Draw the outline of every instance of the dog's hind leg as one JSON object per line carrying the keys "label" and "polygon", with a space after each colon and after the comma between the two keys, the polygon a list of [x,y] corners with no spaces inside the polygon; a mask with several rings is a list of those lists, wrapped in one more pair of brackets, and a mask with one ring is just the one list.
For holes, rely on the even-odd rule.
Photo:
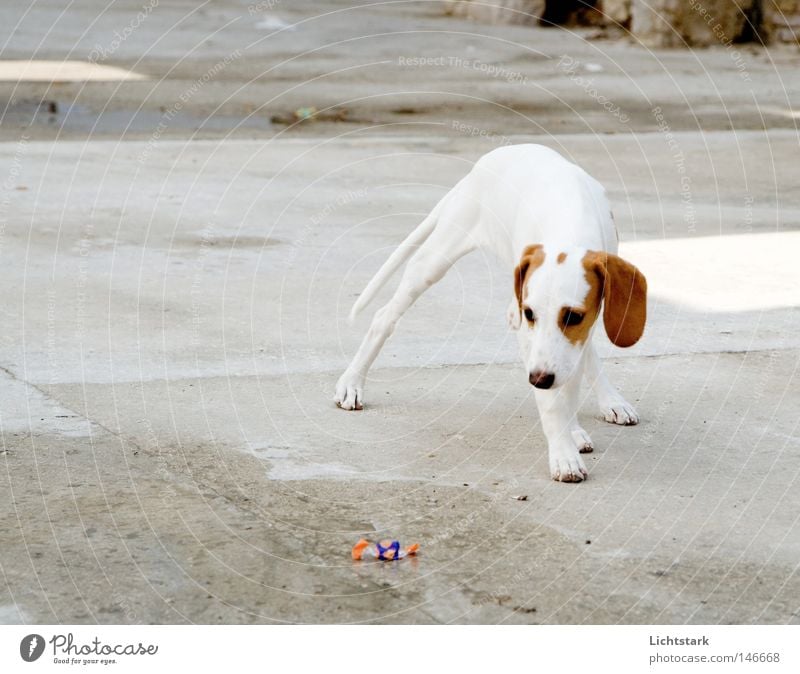
{"label": "dog's hind leg", "polygon": [[594,388],[596,392],[601,415],[606,422],[622,425],[633,425],[638,424],[639,418],[635,408],[629,403],[624,398],[610,382],[602,370],[599,358],[593,344],[589,343],[587,347],[585,371],[588,381]]}
{"label": "dog's hind leg", "polygon": [[461,257],[475,248],[467,231],[440,221],[436,229],[413,255],[407,264],[398,287],[389,302],[375,313],[373,320],[354,358],[337,383],[334,400],[339,407],[346,410],[361,410],[364,404],[363,391],[367,373],[385,342],[393,332],[399,319],[425,291],[441,279],[452,265]]}

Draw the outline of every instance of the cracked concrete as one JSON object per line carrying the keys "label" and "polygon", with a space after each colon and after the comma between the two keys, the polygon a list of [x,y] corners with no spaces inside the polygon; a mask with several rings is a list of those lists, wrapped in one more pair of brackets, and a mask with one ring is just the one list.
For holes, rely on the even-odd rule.
{"label": "cracked concrete", "polygon": [[[355,110],[390,125],[366,131],[349,122],[300,125],[277,135],[273,127],[195,129],[183,117],[153,143],[153,120],[129,134],[119,116],[91,133],[68,126],[2,126],[2,153],[11,158],[2,194],[0,242],[3,326],[0,342],[0,508],[0,621],[35,623],[283,622],[524,623],[800,623],[800,456],[798,368],[800,200],[797,132],[785,116],[765,121],[741,102],[751,94],[735,89],[725,51],[642,53],[628,71],[649,92],[660,92],[673,135],[656,130],[648,102],[612,78],[600,81],[643,110],[622,133],[602,133],[616,125],[564,77],[544,76],[545,61],[524,59],[525,45],[492,46],[504,30],[555,58],[566,42],[578,57],[613,62],[635,51],[634,45],[585,41],[539,29],[485,27],[436,16],[426,4],[410,20],[395,9],[364,9],[359,30],[397,30],[416,20],[455,31],[470,27],[471,59],[510,61],[571,105],[582,122],[561,124],[565,102],[542,102],[538,128],[497,120],[482,106],[456,111],[438,94],[411,123],[392,125],[392,106],[418,104],[395,69],[374,69],[372,80],[345,80],[339,101],[356,91],[395,90],[395,99]],[[552,483],[532,397],[504,319],[511,286],[509,272],[479,253],[464,259],[408,313],[371,372],[363,413],[343,413],[332,404],[333,387],[369,320],[345,323],[352,302],[393,247],[498,138],[471,138],[447,124],[468,114],[473,123],[516,142],[544,142],[564,152],[604,182],[610,192],[625,254],[648,275],[651,297],[646,337],[629,351],[600,344],[606,371],[640,412],[642,424],[625,429],[602,423],[587,392],[580,419],[595,443],[585,484]],[[224,2],[138,60],[160,29],[148,22],[109,61],[156,79],[118,83],[1,84],[0,91],[11,99],[78,95],[87,109],[136,104],[155,111],[253,31],[245,4]],[[194,116],[219,103],[234,106],[268,98],[260,83],[241,87],[265,68],[254,58],[238,59],[186,106]],[[797,79],[796,55],[773,50],[753,52],[758,102],[782,110]],[[360,535],[397,537],[423,545],[420,557],[393,564],[352,563],[348,549]],[[294,40],[310,46],[349,23],[339,16],[265,40],[247,54],[278,59]],[[39,57],[79,58],[101,35],[79,36],[80,2]],[[280,91],[307,77],[306,92],[277,107],[324,102],[335,93],[311,81],[320,57],[314,56],[265,88]],[[342,65],[397,56],[396,40],[420,50],[424,36],[371,40],[359,57],[340,45],[331,48]],[[494,95],[526,96],[470,70],[449,71],[453,87]],[[199,56],[191,56],[162,80],[155,77],[235,14],[240,17]],[[23,21],[9,54],[32,59],[39,28]],[[442,69],[416,69],[414,83],[441,88]],[[107,26],[125,25],[135,3],[114,3]],[[275,12],[284,20],[312,15],[313,4],[298,3]],[[719,80],[720,98],[702,87],[708,72]],[[702,119],[680,114],[681,93]]]}

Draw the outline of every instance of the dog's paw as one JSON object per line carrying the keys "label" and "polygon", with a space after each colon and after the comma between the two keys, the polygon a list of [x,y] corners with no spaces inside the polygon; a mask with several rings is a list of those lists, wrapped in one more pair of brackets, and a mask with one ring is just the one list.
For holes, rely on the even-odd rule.
{"label": "dog's paw", "polygon": [[564,482],[580,482],[587,478],[588,474],[584,463],[578,452],[574,449],[570,448],[571,451],[565,450],[550,451],[549,459],[551,475],[554,480]]}
{"label": "dog's paw", "polygon": [[621,397],[617,397],[600,403],[600,412],[606,422],[621,425],[635,425],[639,423],[639,417],[634,407]]}
{"label": "dog's paw", "polygon": [[594,449],[592,441],[587,432],[582,427],[578,427],[570,432],[577,448],[580,453],[591,453]]}
{"label": "dog's paw", "polygon": [[348,372],[345,372],[340,378],[336,386],[334,401],[339,408],[350,411],[354,410],[358,411],[363,409],[363,385],[358,379]]}

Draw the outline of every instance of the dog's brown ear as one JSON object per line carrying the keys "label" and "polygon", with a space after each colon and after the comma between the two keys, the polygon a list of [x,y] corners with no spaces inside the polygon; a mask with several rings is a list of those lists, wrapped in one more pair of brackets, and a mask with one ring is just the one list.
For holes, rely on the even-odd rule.
{"label": "dog's brown ear", "polygon": [[587,270],[591,269],[601,279],[604,304],[603,320],[606,332],[611,342],[620,347],[629,347],[636,343],[643,334],[646,320],[646,306],[647,286],[645,277],[635,266],[611,253],[590,251],[584,259]]}
{"label": "dog's brown ear", "polygon": [[509,311],[509,321],[512,328],[517,329],[521,323],[522,306],[524,285],[529,273],[540,266],[544,261],[544,252],[541,244],[528,245],[523,251],[519,263],[514,272],[514,283],[516,299],[516,313],[513,317]]}
{"label": "dog's brown ear", "polygon": [[523,298],[522,295],[525,281],[530,271],[540,266],[544,261],[545,255],[541,244],[527,245],[521,255],[520,261],[514,272],[515,294],[517,298],[517,303],[521,307]]}

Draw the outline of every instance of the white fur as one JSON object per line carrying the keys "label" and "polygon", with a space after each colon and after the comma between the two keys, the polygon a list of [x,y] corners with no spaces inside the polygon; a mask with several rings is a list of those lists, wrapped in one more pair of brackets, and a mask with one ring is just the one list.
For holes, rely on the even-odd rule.
{"label": "white fur", "polygon": [[[589,290],[581,260],[587,250],[617,252],[616,232],[604,188],[583,170],[547,147],[528,144],[498,148],[480,159],[469,174],[456,185],[387,260],[354,305],[351,318],[364,308],[402,263],[409,259],[397,290],[387,304],[378,310],[351,364],[338,381],[334,401],[344,410],[362,409],[366,374],[401,316],[427,288],[437,282],[460,257],[478,248],[493,252],[506,267],[512,284],[512,273],[527,245],[543,244],[545,263],[531,275],[536,280],[527,284],[526,303],[536,307],[536,327],[521,319],[516,297],[512,296],[508,314],[510,326],[518,331],[521,354],[529,373],[539,370],[555,373],[555,385],[549,389],[534,389],[543,429],[548,442],[552,478],[563,481],[581,481],[588,473],[579,452],[592,451],[591,439],[576,421],[579,387],[583,374],[595,386],[603,417],[612,423],[637,424],[636,413],[602,374],[591,338],[581,347],[568,342],[556,321],[563,306],[579,306]],[[560,252],[568,253],[564,263],[556,263]]]}

